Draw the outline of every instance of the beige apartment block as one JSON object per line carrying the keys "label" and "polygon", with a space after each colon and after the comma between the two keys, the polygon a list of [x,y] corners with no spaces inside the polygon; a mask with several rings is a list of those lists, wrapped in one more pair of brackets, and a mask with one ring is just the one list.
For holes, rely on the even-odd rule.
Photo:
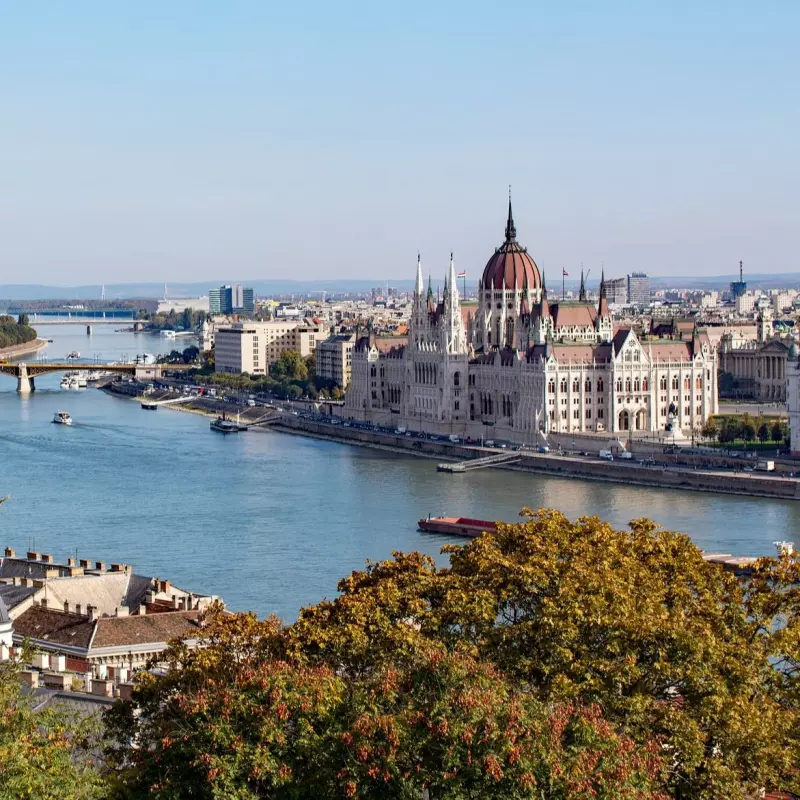
{"label": "beige apartment block", "polygon": [[314,354],[320,335],[320,325],[306,319],[300,320],[275,320],[264,322],[238,322],[231,325],[218,328],[215,335],[215,370],[222,373],[239,374],[264,375],[268,373],[270,365],[279,359],[283,352],[290,350],[297,351],[303,358]]}
{"label": "beige apartment block", "polygon": [[318,343],[315,355],[316,375],[332,381],[341,388],[346,388],[350,382],[351,372],[352,354],[355,341],[355,334],[338,334]]}

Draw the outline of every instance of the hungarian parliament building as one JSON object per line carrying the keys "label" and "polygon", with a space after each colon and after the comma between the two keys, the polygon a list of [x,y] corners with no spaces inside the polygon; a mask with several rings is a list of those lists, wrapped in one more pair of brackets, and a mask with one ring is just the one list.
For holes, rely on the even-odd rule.
{"label": "hungarian parliament building", "polygon": [[543,276],[527,249],[518,244],[510,200],[504,242],[488,260],[478,285],[478,304],[461,304],[452,257],[441,299],[435,299],[429,284],[426,292],[419,260],[407,343],[400,345],[367,331],[358,337],[352,356],[352,375],[343,410],[346,418],[417,431],[536,444],[550,433],[607,433],[620,434],[697,431],[718,409],[716,352],[705,333],[696,329],[686,339],[639,336],[632,328],[616,327],[608,305],[604,277],[600,283],[599,302],[588,302],[582,278],[578,301],[550,300]]}

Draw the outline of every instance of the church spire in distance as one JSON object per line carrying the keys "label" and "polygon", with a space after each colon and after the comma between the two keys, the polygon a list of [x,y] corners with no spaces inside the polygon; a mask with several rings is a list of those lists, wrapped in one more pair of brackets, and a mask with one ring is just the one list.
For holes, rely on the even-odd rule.
{"label": "church spire in distance", "polygon": [[512,242],[516,241],[516,230],[513,218],[511,196],[511,187],[509,184],[509,191],[508,214],[507,223],[505,232],[506,242]]}
{"label": "church spire in distance", "polygon": [[579,302],[586,302],[586,294],[584,272],[583,265],[581,265],[581,277],[579,295]]}
{"label": "church spire in distance", "polygon": [[421,266],[421,258],[418,251],[416,282],[415,293],[418,298],[422,298],[424,290],[424,284],[422,271]]}

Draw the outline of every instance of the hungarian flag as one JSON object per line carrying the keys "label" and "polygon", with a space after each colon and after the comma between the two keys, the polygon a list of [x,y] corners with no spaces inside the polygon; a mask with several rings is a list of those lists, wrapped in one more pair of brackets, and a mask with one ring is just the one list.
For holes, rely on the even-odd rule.
{"label": "hungarian flag", "polygon": [[462,272],[457,273],[457,278],[465,278],[467,274],[466,271],[462,271]]}
{"label": "hungarian flag", "polygon": [[567,276],[570,274],[565,270],[567,269],[562,268],[562,274],[563,276]]}

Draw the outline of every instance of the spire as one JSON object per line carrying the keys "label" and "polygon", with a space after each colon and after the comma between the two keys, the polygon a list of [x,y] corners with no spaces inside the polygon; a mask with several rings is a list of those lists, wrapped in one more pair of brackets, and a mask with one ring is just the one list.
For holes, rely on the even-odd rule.
{"label": "spire", "polygon": [[601,273],[600,292],[598,307],[598,318],[609,316],[609,312],[606,294],[606,289],[604,277],[604,269]]}
{"label": "spire", "polygon": [[586,302],[586,294],[584,274],[583,263],[581,266],[581,277],[579,295],[579,300],[582,302]]}
{"label": "spire", "polygon": [[415,294],[418,299],[421,299],[424,291],[424,284],[422,271],[421,266],[421,259],[418,251],[416,281]]}
{"label": "spire", "polygon": [[506,228],[505,232],[506,242],[512,242],[516,241],[516,231],[513,218],[511,198],[511,187],[509,184],[509,192],[508,215]]}
{"label": "spire", "polygon": [[429,275],[428,289],[427,292],[426,301],[430,302],[434,299],[434,295],[433,294],[431,276]]}
{"label": "spire", "polygon": [[540,306],[540,315],[542,318],[546,318],[550,316],[549,303],[548,304],[547,294],[544,270],[542,273],[542,290]]}
{"label": "spire", "polygon": [[453,253],[451,250],[447,284],[446,282],[447,289],[445,293],[451,303],[455,304],[458,300],[457,285],[457,281],[454,263]]}
{"label": "spire", "polygon": [[546,281],[545,274],[544,270],[542,270],[542,275],[541,273],[542,281],[542,297],[545,298],[547,297]]}

